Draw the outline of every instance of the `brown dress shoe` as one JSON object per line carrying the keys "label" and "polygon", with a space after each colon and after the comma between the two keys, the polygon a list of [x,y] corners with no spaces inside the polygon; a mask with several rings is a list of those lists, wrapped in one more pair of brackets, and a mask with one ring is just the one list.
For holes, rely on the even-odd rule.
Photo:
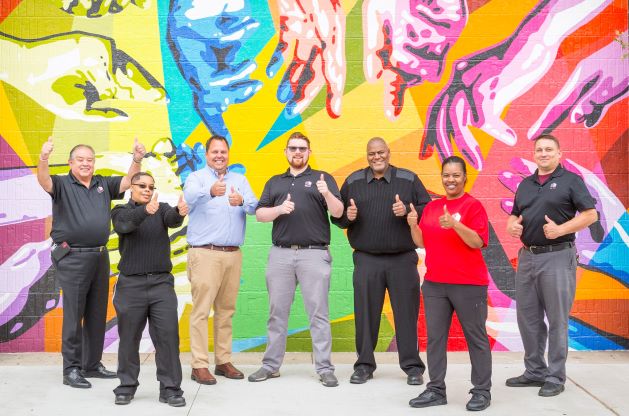
{"label": "brown dress shoe", "polygon": [[193,368],[192,370],[191,379],[199,383],[199,384],[212,385],[216,384],[217,381],[207,368],[196,368],[198,369]]}
{"label": "brown dress shoe", "polygon": [[224,364],[216,365],[215,369],[215,373],[218,377],[218,375],[223,376],[227,378],[234,379],[244,379],[244,374],[233,366],[230,362]]}

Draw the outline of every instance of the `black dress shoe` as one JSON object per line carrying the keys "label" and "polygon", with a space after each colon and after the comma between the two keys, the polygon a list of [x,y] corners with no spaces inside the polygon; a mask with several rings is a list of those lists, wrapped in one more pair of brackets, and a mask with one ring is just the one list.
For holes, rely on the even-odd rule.
{"label": "black dress shoe", "polygon": [[409,406],[416,408],[420,408],[434,406],[443,405],[447,404],[447,400],[445,396],[442,395],[431,390],[426,390],[417,397],[409,401]]}
{"label": "black dress shoe", "polygon": [[544,382],[543,381],[533,380],[528,378],[523,375],[518,376],[510,378],[506,380],[506,386],[511,387],[539,387],[543,386]]}
{"label": "black dress shoe", "polygon": [[363,384],[367,382],[368,380],[373,378],[373,373],[367,369],[363,367],[360,367],[354,371],[350,378],[350,383],[355,384]]}
{"label": "black dress shoe", "polygon": [[118,405],[125,405],[129,404],[134,397],[134,395],[132,394],[116,394],[115,399],[115,404]]}
{"label": "black dress shoe", "polygon": [[470,411],[480,411],[484,410],[490,406],[490,399],[478,393],[473,393],[472,398],[467,402],[466,409]]}
{"label": "black dress shoe", "polygon": [[538,393],[539,396],[546,397],[550,397],[555,396],[559,394],[565,390],[565,386],[563,384],[559,384],[546,381],[540,389]]}
{"label": "black dress shoe", "polygon": [[63,384],[68,385],[74,388],[91,388],[91,383],[84,378],[81,374],[78,368],[74,368],[67,374],[63,376]]}
{"label": "black dress shoe", "polygon": [[422,385],[424,382],[422,374],[409,374],[407,377],[407,384],[410,385]]}
{"label": "black dress shoe", "polygon": [[82,375],[87,378],[101,378],[105,379],[116,378],[118,373],[107,370],[103,364],[99,364],[96,369],[92,370],[82,370]]}
{"label": "black dress shoe", "polygon": [[159,400],[162,403],[166,403],[170,406],[175,407],[182,407],[186,405],[185,397],[181,396],[171,396],[167,397],[161,396],[160,395]]}

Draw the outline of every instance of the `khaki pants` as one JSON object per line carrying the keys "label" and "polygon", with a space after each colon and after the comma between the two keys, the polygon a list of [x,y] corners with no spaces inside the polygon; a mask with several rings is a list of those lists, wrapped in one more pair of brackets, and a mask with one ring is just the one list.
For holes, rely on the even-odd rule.
{"label": "khaki pants", "polygon": [[201,248],[190,248],[188,254],[188,262],[187,271],[191,286],[193,306],[190,318],[190,340],[192,356],[192,368],[209,368],[208,345],[208,317],[212,306],[214,310],[214,338],[215,364],[223,364],[231,361],[232,343],[232,318],[235,312],[241,274],[242,256],[242,251],[225,252]]}

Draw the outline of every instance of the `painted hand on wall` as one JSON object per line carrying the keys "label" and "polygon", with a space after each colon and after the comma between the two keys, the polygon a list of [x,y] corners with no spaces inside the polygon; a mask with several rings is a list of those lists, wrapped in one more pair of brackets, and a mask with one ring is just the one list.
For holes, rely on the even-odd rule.
{"label": "painted hand on wall", "polygon": [[[604,237],[616,226],[619,219],[625,211],[623,205],[599,176],[593,172],[570,159],[564,159],[562,163],[566,169],[579,175],[584,181],[590,193],[595,200],[595,207],[599,214],[600,219],[598,224],[593,224],[590,228],[590,232],[583,230],[577,233],[576,242],[581,256],[580,263],[588,264]],[[515,194],[517,188],[524,178],[533,174],[537,168],[534,162],[521,158],[512,158],[511,163],[512,171],[506,171],[500,172],[498,179],[505,187]],[[513,207],[513,199],[502,199],[500,207],[509,215]],[[603,227],[600,232],[594,227]]]}
{"label": "painted hand on wall", "polygon": [[278,88],[277,97],[279,101],[286,104],[286,114],[290,117],[300,114],[310,105],[325,84],[327,89],[326,106],[329,117],[339,118],[346,76],[346,68],[344,47],[345,39],[345,16],[339,0],[277,0],[279,11],[279,37],[278,44],[266,69],[267,76],[274,77],[288,56],[288,47],[294,42],[292,58]]}
{"label": "painted hand on wall", "polygon": [[494,46],[455,61],[451,80],[430,105],[421,150],[422,157],[428,157],[435,148],[442,160],[453,154],[452,140],[466,159],[478,170],[483,169],[483,159],[478,142],[471,132],[469,126],[477,127],[501,142],[513,146],[517,140],[516,132],[500,118],[508,105],[535,85],[550,69],[563,39],[598,14],[611,0],[542,0],[510,37]]}
{"label": "painted hand on wall", "polygon": [[168,29],[167,38],[171,51],[180,71],[193,92],[195,108],[210,131],[230,139],[230,135],[222,115],[230,105],[244,102],[251,98],[262,86],[262,82],[248,78],[257,67],[253,59],[246,59],[247,49],[242,47],[260,24],[252,18],[247,0],[217,0],[201,2],[192,0],[171,0],[168,18]]}
{"label": "painted hand on wall", "polygon": [[113,39],[103,36],[79,32],[64,33],[45,38],[31,40],[18,38],[0,32],[0,81],[6,82],[27,95],[49,111],[62,118],[89,121],[124,121],[129,117],[123,108],[137,101],[153,103],[164,103],[166,98],[165,90],[156,79],[137,62],[123,51],[117,48]]}
{"label": "painted hand on wall", "polygon": [[366,78],[370,83],[382,78],[385,84],[384,108],[386,116],[392,120],[398,117],[403,108],[404,94],[407,88],[417,85],[424,81],[435,82],[441,78],[445,57],[451,47],[458,38],[467,21],[467,6],[465,0],[365,0],[363,4],[364,60],[364,70]]}
{"label": "painted hand on wall", "polygon": [[[621,58],[623,54],[623,48],[621,43],[617,41],[612,42],[580,62],[570,76],[559,93],[552,99],[541,116],[533,125],[528,133],[528,138],[534,138],[542,134],[551,132],[569,116],[571,123],[583,123],[585,127],[592,128],[600,121],[611,106],[629,95],[629,76],[626,70],[626,62]],[[620,37],[627,38],[627,30]]]}
{"label": "painted hand on wall", "polygon": [[116,14],[122,11],[130,5],[134,5],[141,8],[147,8],[150,4],[150,0],[52,0],[53,4],[68,13],[77,16],[82,16],[90,18],[95,18],[110,14]]}

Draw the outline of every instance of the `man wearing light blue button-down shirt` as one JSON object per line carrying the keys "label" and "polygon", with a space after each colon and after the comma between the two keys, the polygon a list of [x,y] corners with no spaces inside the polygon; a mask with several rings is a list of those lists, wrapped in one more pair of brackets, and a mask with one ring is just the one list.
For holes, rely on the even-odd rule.
{"label": "man wearing light blue button-down shirt", "polygon": [[232,318],[234,314],[239,286],[242,262],[242,254],[239,248],[244,242],[246,215],[254,215],[258,201],[244,175],[228,170],[229,144],[224,137],[216,135],[207,140],[206,149],[207,166],[189,175],[184,186],[184,195],[190,209],[187,237],[189,246],[187,271],[191,286],[193,306],[190,318],[190,338],[192,357],[192,379],[201,384],[215,384],[216,380],[209,371],[208,340],[208,319],[210,308],[214,307],[214,330],[215,374],[235,379],[241,379],[245,376],[231,364],[232,340]]}

